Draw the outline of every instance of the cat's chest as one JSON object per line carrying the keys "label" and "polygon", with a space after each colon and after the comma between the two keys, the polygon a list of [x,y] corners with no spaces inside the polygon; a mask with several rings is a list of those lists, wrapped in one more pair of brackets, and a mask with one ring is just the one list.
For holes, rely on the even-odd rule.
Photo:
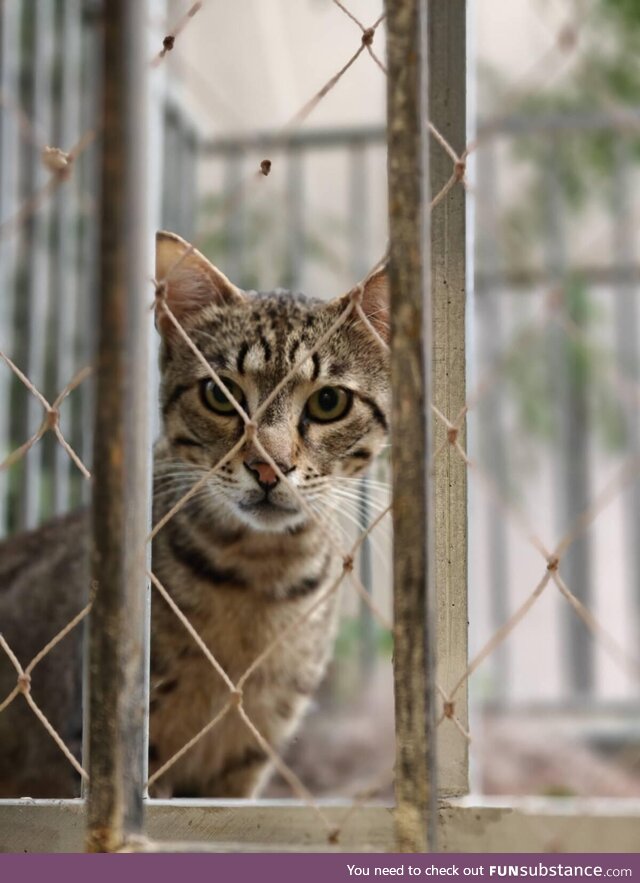
{"label": "cat's chest", "polygon": [[271,605],[249,598],[227,598],[222,593],[212,602],[208,615],[192,613],[191,622],[199,640],[176,622],[174,613],[167,608],[156,605],[153,626],[151,680],[151,736],[154,758],[152,766],[158,767],[192,741],[196,746],[167,779],[179,781],[217,769],[227,757],[255,743],[233,705],[241,693],[244,712],[270,744],[277,746],[291,729],[317,687],[326,667],[335,633],[337,595],[335,591],[324,595]]}
{"label": "cat's chest", "polygon": [[229,705],[234,690],[242,690],[242,706],[263,735],[277,743],[294,723],[320,681],[330,654],[335,630],[341,560],[326,543],[295,538],[241,547],[217,545],[198,535],[198,545],[184,545],[197,553],[186,559],[165,531],[154,545],[153,568],[172,603],[155,591],[152,604],[151,676],[151,729],[156,758],[159,765],[204,731],[222,714],[210,736],[198,743],[200,753],[184,764],[212,768],[247,735],[247,729]]}
{"label": "cat's chest", "polygon": [[325,642],[326,626],[332,618],[337,600],[337,591],[332,591],[331,568],[322,584],[305,597],[282,600],[264,599],[258,591],[251,589],[233,589],[207,586],[205,580],[191,586],[192,592],[200,601],[195,605],[184,605],[182,623],[161,599],[154,599],[152,651],[153,666],[159,678],[167,678],[179,671],[184,680],[203,680],[215,685],[224,683],[223,671],[234,684],[251,668],[253,682],[276,679],[282,670],[287,670],[317,656]]}

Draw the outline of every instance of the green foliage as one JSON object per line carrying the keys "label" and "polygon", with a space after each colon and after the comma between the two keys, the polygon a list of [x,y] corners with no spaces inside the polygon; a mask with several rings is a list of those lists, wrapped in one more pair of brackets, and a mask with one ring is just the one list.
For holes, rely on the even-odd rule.
{"label": "green foliage", "polygon": [[[637,110],[640,103],[640,0],[595,0],[589,16],[580,20],[577,45],[568,72],[561,77],[558,85],[525,98],[517,111],[534,119],[603,113],[611,115],[615,123],[607,129],[559,130],[550,135],[542,125],[539,131],[515,139],[512,154],[519,165],[525,184],[518,189],[517,200],[503,215],[500,230],[508,267],[517,272],[536,266],[540,251],[550,239],[549,226],[554,201],[570,212],[574,222],[602,205],[610,214],[612,202],[611,176],[619,161],[622,141],[631,161],[640,163],[640,129],[627,126],[624,132],[615,124],[617,109],[624,123],[626,108]],[[566,383],[565,393],[580,399],[584,406],[585,429],[592,429],[604,450],[614,451],[626,444],[625,417],[610,375],[614,355],[596,340],[598,328],[608,319],[599,308],[585,281],[574,275],[558,281],[563,288],[563,311],[579,333],[572,337],[552,323],[552,329],[512,354],[507,365],[507,382],[512,388],[518,426],[526,440],[556,441],[560,422],[558,418],[562,392],[558,387],[558,368]],[[494,95],[501,91],[494,73],[485,78]]]}
{"label": "green foliage", "polygon": [[636,0],[600,0],[600,6],[603,12],[626,30],[630,28],[640,30],[640,6]]}
{"label": "green foliage", "polygon": [[[507,382],[512,388],[518,415],[518,423],[527,437],[556,442],[559,426],[558,416],[563,392],[583,401],[599,442],[605,450],[617,450],[624,444],[626,435],[623,411],[608,380],[613,356],[594,341],[592,333],[603,320],[602,312],[595,303],[584,280],[576,276],[568,278],[565,284],[563,309],[577,333],[574,337],[552,325],[547,333],[535,338],[528,347],[515,349],[506,365]],[[558,382],[559,374],[565,377],[567,390],[560,390]]]}
{"label": "green foliage", "polygon": [[[574,62],[569,73],[562,77],[558,88],[541,90],[524,98],[518,111],[529,117],[603,112],[613,114],[616,109],[637,109],[640,101],[640,2],[636,0],[596,0],[588,16],[580,24]],[[580,131],[561,138],[563,144],[554,157],[563,193],[573,208],[582,209],[589,199],[601,197],[616,161],[616,143],[622,138],[619,131]],[[549,164],[549,140],[536,135],[520,139],[515,147],[515,155],[524,161],[536,163],[542,168]],[[630,126],[624,136],[632,157],[640,162],[640,138]],[[498,96],[500,92],[495,72],[486,71],[484,75],[485,86]]]}
{"label": "green foliage", "polygon": [[[356,655],[363,639],[363,629],[362,620],[357,617],[342,617],[340,624],[335,647],[335,658],[343,662]],[[387,658],[391,656],[393,645],[392,633],[375,622],[372,625],[374,637],[374,644],[377,655]]]}

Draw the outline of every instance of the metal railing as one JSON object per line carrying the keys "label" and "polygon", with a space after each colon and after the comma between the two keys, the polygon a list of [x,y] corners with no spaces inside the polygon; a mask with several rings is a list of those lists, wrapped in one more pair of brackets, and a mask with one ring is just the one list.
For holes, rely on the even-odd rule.
{"label": "metal railing", "polygon": [[[608,461],[640,451],[637,388],[640,372],[638,341],[638,271],[629,237],[633,224],[628,200],[635,184],[628,153],[638,113],[628,109],[616,112],[539,113],[493,121],[478,129],[492,134],[479,151],[477,165],[475,307],[478,371],[482,374],[501,362],[511,379],[511,390],[490,388],[477,418],[477,454],[500,493],[511,500],[528,493],[528,477],[514,461],[514,448],[522,441],[534,448],[540,460],[555,470],[548,519],[563,531],[584,512]],[[622,499],[623,553],[615,565],[616,578],[606,583],[596,577],[604,565],[594,532],[585,533],[572,547],[564,564],[568,584],[575,585],[578,599],[591,608],[626,607],[634,635],[640,633],[640,613],[637,602],[640,561],[633,525],[640,523],[640,484],[634,479]],[[568,611],[563,616],[560,658],[553,663],[562,676],[538,699],[552,708],[611,706],[613,695],[631,708],[637,701],[636,689],[630,684],[623,700],[620,689],[602,675],[605,662],[584,626]],[[568,161],[574,139],[597,135],[612,137],[616,143],[607,199],[602,200],[594,242],[574,258],[569,253],[573,227],[586,210],[571,205],[559,163]],[[511,344],[518,322],[524,327],[541,291],[550,293],[548,317],[527,340],[537,354],[528,357],[524,349],[519,361],[548,358],[552,361],[554,380],[544,394],[545,418],[558,432],[538,437],[512,413],[524,409],[531,394],[514,374],[518,357]],[[509,149],[513,161],[533,140],[537,152],[520,160],[520,165],[534,176],[545,219],[541,254],[513,260],[504,241],[512,211],[531,201],[531,189],[505,191],[501,157]],[[488,498],[481,518],[489,527],[482,541],[488,544],[487,575],[478,580],[491,594],[490,628],[496,629],[507,617],[512,598],[514,542],[508,535],[508,522],[499,516],[495,499]],[[502,647],[493,656],[491,686],[484,685],[488,701],[503,708],[527,704],[526,691],[514,683],[514,647]],[[608,444],[598,440],[599,426],[618,425],[618,439]],[[608,401],[592,403],[593,383],[600,383]],[[579,301],[571,301],[571,288],[580,287]],[[584,359],[589,378],[582,373],[576,359]],[[536,663],[530,656],[531,684]],[[510,434],[518,437],[515,445],[507,440]]]}

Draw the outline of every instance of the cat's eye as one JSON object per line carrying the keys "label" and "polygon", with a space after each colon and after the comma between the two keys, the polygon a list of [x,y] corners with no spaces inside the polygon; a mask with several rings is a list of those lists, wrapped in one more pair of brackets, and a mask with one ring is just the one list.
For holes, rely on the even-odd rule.
{"label": "cat's eye", "polygon": [[349,391],[339,387],[325,386],[313,393],[306,403],[306,414],[309,419],[318,422],[330,422],[344,417],[350,408],[352,401],[352,395]]}
{"label": "cat's eye", "polygon": [[[210,409],[219,414],[232,416],[238,413],[236,408],[222,388],[211,379],[205,379],[201,385],[201,395],[203,403]],[[241,387],[230,378],[224,377],[223,381],[229,392],[239,404],[244,405],[244,395]]]}

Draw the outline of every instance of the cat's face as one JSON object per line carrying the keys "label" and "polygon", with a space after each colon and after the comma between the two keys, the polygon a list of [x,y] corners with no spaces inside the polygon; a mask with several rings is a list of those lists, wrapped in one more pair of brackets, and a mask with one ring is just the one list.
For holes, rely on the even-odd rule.
{"label": "cat's face", "polygon": [[[330,328],[347,304],[343,298],[328,302],[308,301],[281,293],[259,295],[240,292],[195,249],[181,260],[188,244],[170,234],[158,234],[157,278],[168,276],[166,295],[168,306],[206,361],[211,365],[252,420],[257,416],[256,442],[246,441],[208,478],[197,500],[214,516],[261,531],[281,532],[301,526],[310,516],[289,486],[289,481],[314,511],[320,512],[324,498],[340,477],[351,477],[365,469],[387,439],[389,399],[388,359],[384,347],[356,316],[350,317],[307,359],[305,355]],[[184,491],[239,444],[245,427],[241,416],[166,315],[158,314],[158,326],[163,339],[161,401],[164,422],[167,469]],[[386,278],[380,273],[364,288],[363,307],[378,331],[386,335],[388,318]],[[289,378],[261,414],[258,409],[284,377]],[[287,478],[283,481],[265,459],[264,450]]]}

